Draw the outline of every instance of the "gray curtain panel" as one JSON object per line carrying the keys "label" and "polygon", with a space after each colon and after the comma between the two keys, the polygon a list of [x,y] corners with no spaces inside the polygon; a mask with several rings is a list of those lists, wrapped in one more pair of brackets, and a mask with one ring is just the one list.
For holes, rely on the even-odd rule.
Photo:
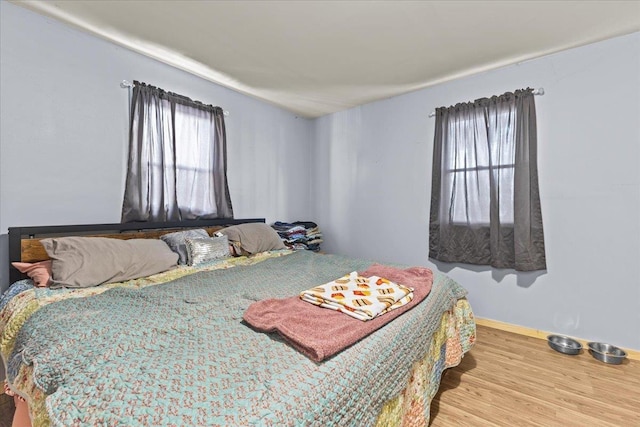
{"label": "gray curtain panel", "polygon": [[520,271],[546,270],[544,241],[537,172],[537,146],[535,102],[532,88],[495,96],[436,110],[430,223],[429,257],[441,261],[488,265],[498,268],[513,268]]}
{"label": "gray curtain panel", "polygon": [[136,81],[133,88],[130,125],[129,159],[122,213],[122,222],[141,221],[170,221],[217,218],[233,218],[233,213],[227,180],[227,167],[226,136],[223,109],[204,104],[176,94]]}

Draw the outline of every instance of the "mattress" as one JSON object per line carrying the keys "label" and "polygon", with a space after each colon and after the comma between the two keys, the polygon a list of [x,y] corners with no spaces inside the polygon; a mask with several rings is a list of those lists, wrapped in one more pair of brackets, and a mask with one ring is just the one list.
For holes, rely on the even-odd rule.
{"label": "mattress", "polygon": [[275,335],[258,333],[242,322],[242,315],[251,303],[268,298],[285,298],[318,284],[326,283],[349,272],[365,270],[372,262],[331,255],[280,251],[257,257],[226,260],[196,268],[183,268],[142,279],[80,290],[25,289],[3,302],[0,314],[0,348],[11,390],[27,399],[33,426],[56,425],[302,425],[306,426],[426,425],[429,418],[429,404],[438,387],[443,370],[457,364],[475,341],[475,326],[464,288],[445,275],[435,273],[431,292],[423,302],[379,330],[327,360],[316,364]]}

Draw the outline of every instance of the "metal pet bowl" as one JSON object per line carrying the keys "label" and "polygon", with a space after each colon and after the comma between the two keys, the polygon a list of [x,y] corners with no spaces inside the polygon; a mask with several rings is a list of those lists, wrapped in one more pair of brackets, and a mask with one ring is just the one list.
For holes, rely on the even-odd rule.
{"label": "metal pet bowl", "polygon": [[561,353],[571,355],[576,355],[580,353],[582,346],[579,342],[571,338],[565,336],[555,335],[549,335],[547,338],[549,346],[553,349]]}
{"label": "metal pet bowl", "polygon": [[589,342],[588,345],[589,351],[594,358],[608,364],[621,364],[628,354],[623,350],[615,346],[609,344],[596,342]]}

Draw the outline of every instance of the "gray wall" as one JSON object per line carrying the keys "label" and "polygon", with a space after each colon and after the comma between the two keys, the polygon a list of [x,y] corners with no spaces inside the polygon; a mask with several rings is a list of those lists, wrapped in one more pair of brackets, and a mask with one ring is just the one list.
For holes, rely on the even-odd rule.
{"label": "gray wall", "polygon": [[119,87],[120,80],[138,80],[215,105],[219,105],[231,113],[226,119],[228,146],[228,176],[235,217],[266,217],[268,221],[306,219],[310,217],[310,203],[308,161],[313,135],[313,123],[276,107],[227,89],[77,30],[4,1],[0,1],[0,258],[0,289],[8,287],[7,228],[13,226],[119,222],[127,160],[128,91]]}
{"label": "gray wall", "polygon": [[[431,266],[446,272],[468,289],[470,301],[478,317],[640,349],[640,107],[640,32],[458,80],[320,118],[316,122],[314,191],[317,195],[316,220],[323,225],[326,251],[379,260]],[[548,266],[545,274],[446,264],[434,265],[428,261],[428,227],[434,120],[427,115],[438,106],[446,106],[528,86],[545,88],[547,94],[536,98],[539,138],[539,171]]]}

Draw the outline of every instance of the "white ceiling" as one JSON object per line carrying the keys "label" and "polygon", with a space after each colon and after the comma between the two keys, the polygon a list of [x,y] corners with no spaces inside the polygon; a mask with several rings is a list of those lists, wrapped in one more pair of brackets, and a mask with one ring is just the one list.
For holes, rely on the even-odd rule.
{"label": "white ceiling", "polygon": [[23,1],[13,0],[14,3],[53,17],[219,84],[275,104],[305,117],[316,117],[486,70],[519,62],[569,48],[640,30],[640,1],[298,1],[231,1],[119,0]]}

